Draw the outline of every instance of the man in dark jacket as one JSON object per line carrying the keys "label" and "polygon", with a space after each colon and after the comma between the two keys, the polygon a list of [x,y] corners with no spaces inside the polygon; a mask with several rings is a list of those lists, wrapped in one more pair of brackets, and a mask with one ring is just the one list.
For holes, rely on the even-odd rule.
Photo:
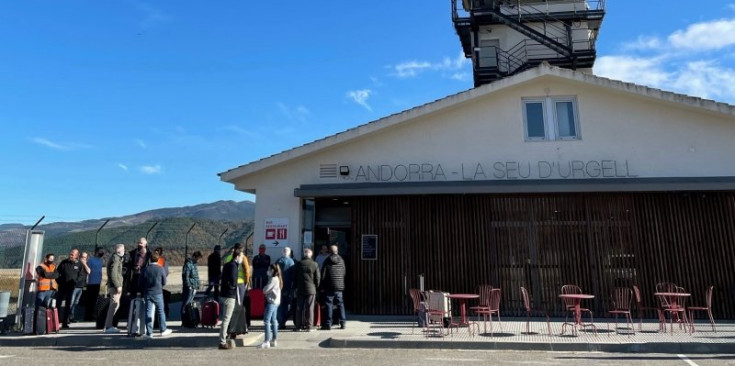
{"label": "man in dark jacket", "polygon": [[221,247],[220,245],[216,245],[213,250],[213,251],[208,257],[207,263],[208,269],[208,286],[206,290],[206,296],[210,297],[212,289],[214,289],[214,298],[217,299],[219,298],[219,292],[220,278],[222,274],[222,266]]}
{"label": "man in dark jacket", "polygon": [[271,257],[266,254],[266,247],[263,243],[258,248],[259,254],[253,257],[252,262],[253,273],[252,278],[252,288],[256,288],[261,289],[268,283],[269,279],[267,272],[268,269],[271,264]]}
{"label": "man in dark jacket", "polygon": [[133,298],[141,291],[138,289],[140,275],[143,269],[147,266],[150,261],[151,251],[148,250],[147,239],[144,237],[140,237],[137,243],[137,248],[130,251],[128,258],[124,258],[126,266],[126,270],[124,270],[126,292]]}
{"label": "man in dark jacket", "polygon": [[72,314],[74,298],[81,295],[86,277],[86,273],[83,269],[82,265],[79,261],[79,251],[76,249],[72,249],[69,254],[69,257],[63,260],[58,266],[57,271],[59,276],[57,280],[59,287],[59,291],[57,301],[60,308],[60,320],[62,329],[68,329],[70,320],[73,316]]}
{"label": "man in dark jacket", "polygon": [[320,282],[320,273],[316,262],[312,260],[312,250],[308,248],[304,250],[304,258],[294,265],[294,277],[297,293],[297,306],[296,321],[294,331],[302,329],[306,331],[312,331],[311,327],[313,320],[314,306],[316,291]]}
{"label": "man in dark jacket", "polygon": [[114,248],[115,252],[111,256],[107,264],[107,284],[110,301],[105,324],[105,333],[118,333],[121,331],[113,326],[114,316],[120,305],[121,297],[123,292],[124,280],[123,271],[125,252],[124,244],[117,244]]}
{"label": "man in dark jacket", "polygon": [[220,340],[219,349],[229,350],[231,347],[227,342],[227,334],[234,310],[237,305],[238,293],[238,277],[239,267],[242,263],[244,257],[240,249],[238,248],[233,251],[232,260],[226,263],[222,271],[220,296],[221,295],[223,310],[223,315],[220,333]]}
{"label": "man in dark jacket", "polygon": [[201,252],[197,251],[193,253],[191,258],[186,259],[182,271],[182,302],[181,313],[183,314],[187,305],[193,301],[197,290],[199,289],[199,285],[198,266],[197,267],[198,260],[202,258]]}
{"label": "man in dark jacket", "polygon": [[322,290],[324,291],[325,305],[325,313],[323,317],[325,319],[322,323],[322,329],[326,330],[330,330],[332,325],[333,305],[336,305],[339,311],[340,329],[345,329],[346,325],[346,317],[343,299],[343,292],[345,287],[344,283],[345,271],[346,273],[344,262],[342,258],[338,253],[338,248],[335,244],[329,247],[331,255],[325,259],[322,271]]}
{"label": "man in dark jacket", "polygon": [[146,318],[146,329],[144,337],[151,338],[153,333],[154,319],[154,312],[158,314],[161,334],[162,337],[169,335],[173,332],[167,328],[165,310],[163,296],[163,288],[166,284],[166,270],[158,263],[160,256],[158,252],[154,252],[151,256],[149,264],[142,271],[140,278],[139,288],[145,300]]}

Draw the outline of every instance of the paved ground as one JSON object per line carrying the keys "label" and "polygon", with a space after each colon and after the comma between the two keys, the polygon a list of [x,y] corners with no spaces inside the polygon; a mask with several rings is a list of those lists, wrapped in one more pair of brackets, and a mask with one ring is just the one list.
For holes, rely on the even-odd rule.
{"label": "paved ground", "polygon": [[[652,322],[644,323],[642,332],[629,335],[608,331],[605,323],[598,323],[598,332],[581,332],[576,336],[568,334],[561,335],[561,321],[552,321],[552,335],[548,336],[545,321],[531,322],[531,334],[525,334],[525,320],[504,320],[501,330],[497,323],[493,335],[483,332],[474,336],[470,335],[467,328],[461,328],[457,334],[440,337],[435,332],[426,337],[419,328],[413,328],[408,317],[361,317],[348,322],[347,330],[316,331],[309,333],[286,331],[280,333],[279,340],[282,347],[290,349],[322,349],[326,348],[391,349],[496,350],[522,350],[590,352],[599,351],[644,354],[649,353],[680,354],[735,354],[735,323],[718,323],[718,332],[714,333],[708,325],[700,324],[695,334],[687,334],[675,325],[673,334],[656,332],[657,324]],[[144,349],[183,348],[214,349],[217,345],[218,330],[199,328],[195,330],[180,328],[178,322],[170,323],[175,333],[168,338],[157,338],[147,341],[127,337],[123,335],[106,335],[95,329],[91,323],[73,324],[71,329],[57,335],[35,336],[25,336],[14,334],[0,336],[0,347],[99,347]],[[262,321],[254,319],[251,333],[243,336],[239,341],[239,346],[252,346],[262,341]]]}
{"label": "paved ground", "polygon": [[724,355],[673,355],[661,354],[639,355],[588,353],[495,351],[437,350],[401,350],[387,349],[383,350],[357,349],[293,349],[285,346],[274,349],[260,350],[251,347],[225,351],[210,348],[197,350],[183,349],[142,349],[134,351],[96,347],[22,348],[0,348],[0,365],[27,365],[38,364],[39,355],[43,355],[43,364],[50,365],[188,365],[237,364],[260,365],[378,365],[401,366],[418,365],[429,366],[464,365],[603,365],[677,365],[682,366],[735,365],[735,357]]}

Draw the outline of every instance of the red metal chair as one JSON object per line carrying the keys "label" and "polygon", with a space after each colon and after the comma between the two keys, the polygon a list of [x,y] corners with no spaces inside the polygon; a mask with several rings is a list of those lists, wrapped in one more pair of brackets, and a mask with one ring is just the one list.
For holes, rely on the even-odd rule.
{"label": "red metal chair", "polygon": [[438,328],[438,335],[442,337],[446,335],[445,330],[448,330],[448,333],[453,334],[452,327],[456,328],[459,331],[458,323],[453,322],[450,303],[443,292],[430,292],[427,293],[427,300],[426,321],[427,330],[425,334],[427,337],[431,335],[431,328]]}
{"label": "red metal chair", "polygon": [[[626,325],[630,325],[630,329],[634,332],[634,327],[631,315],[631,309],[633,294],[633,289],[620,287],[615,289],[614,289],[611,295],[611,300],[612,310],[609,310],[608,313],[614,315],[615,321],[615,332],[618,332],[617,319],[618,315],[626,315]],[[609,320],[608,322],[608,331],[609,329]],[[630,333],[628,333],[629,337]]]}
{"label": "red metal chair", "polygon": [[[574,313],[577,301],[580,301],[574,299],[564,298],[563,301],[565,305],[565,309],[567,310],[567,314],[565,318],[565,324],[568,320],[568,316],[570,313],[574,316],[576,316]],[[584,293],[580,287],[575,285],[564,285],[561,289],[561,294],[582,294]],[[594,322],[593,318],[593,314],[591,310],[587,308],[580,308],[580,311],[589,313],[590,319],[590,323]]]}
{"label": "red metal chair", "polygon": [[550,319],[547,312],[543,310],[532,310],[530,304],[530,300],[529,295],[525,287],[520,287],[527,319],[526,324],[526,334],[530,334],[530,318],[533,311],[539,312],[543,312],[546,318],[548,333],[551,337]]}
{"label": "red metal chair", "polygon": [[502,331],[502,323],[499,316],[501,293],[500,289],[495,288],[490,291],[488,306],[486,309],[476,310],[476,314],[478,315],[478,322],[479,320],[479,316],[482,314],[485,333],[487,333],[487,320],[489,319],[490,324],[491,336],[493,335],[493,324],[492,315],[494,314],[498,317],[498,321]]}
{"label": "red metal chair", "polygon": [[[685,327],[689,325],[687,319],[685,303],[686,301],[686,297],[672,296],[659,296],[662,307],[662,311],[664,314],[669,313],[671,333],[673,336],[673,323],[675,319],[679,323],[680,327]],[[658,291],[660,292],[683,293],[687,292],[683,288],[674,285],[673,291]]]}
{"label": "red metal chair", "polygon": [[645,310],[655,310],[659,319],[659,331],[661,331],[664,326],[665,322],[663,318],[663,314],[659,307],[651,306],[646,306],[642,304],[642,299],[639,288],[635,284],[633,287],[634,294],[636,301],[637,305],[637,309],[640,320],[639,325],[639,331],[643,330],[642,329],[642,322],[644,315]]}
{"label": "red metal chair", "polygon": [[[412,334],[413,334],[417,325],[420,312],[421,308],[421,304],[424,299],[422,292],[418,289],[409,289],[409,293],[412,300],[413,306],[414,315],[416,316],[416,321],[414,321],[412,328]],[[424,319],[424,323],[426,326],[426,319]]]}
{"label": "red metal chair", "polygon": [[480,305],[470,307],[470,310],[476,312],[479,310],[485,310],[489,309],[490,295],[493,288],[492,285],[485,284],[478,286],[478,296],[479,294],[478,303]]}
{"label": "red metal chair", "polygon": [[711,310],[712,306],[712,302],[713,292],[714,287],[710,286],[707,291],[706,296],[706,307],[690,306],[688,309],[689,315],[689,319],[691,326],[691,330],[693,334],[694,331],[694,311],[707,311],[713,331],[716,333],[716,327]]}

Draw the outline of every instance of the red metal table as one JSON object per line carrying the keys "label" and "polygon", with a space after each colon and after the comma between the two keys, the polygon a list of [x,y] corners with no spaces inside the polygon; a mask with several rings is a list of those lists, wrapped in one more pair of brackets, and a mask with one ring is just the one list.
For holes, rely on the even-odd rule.
{"label": "red metal table", "polygon": [[593,323],[583,323],[581,315],[581,300],[586,299],[591,299],[596,296],[589,294],[561,294],[557,296],[563,300],[568,299],[574,300],[574,312],[575,316],[574,323],[563,323],[562,334],[566,333],[565,332],[565,328],[568,324],[573,326],[574,333],[576,333],[578,325],[583,327],[590,326],[596,331],[596,328]]}
{"label": "red metal table", "polygon": [[452,299],[456,299],[459,300],[460,306],[461,318],[460,325],[467,326],[469,323],[467,319],[466,308],[466,301],[469,299],[476,299],[480,298],[478,294],[449,294],[448,297]]}
{"label": "red metal table", "polygon": [[[676,292],[656,292],[653,296],[661,297],[665,297],[670,298],[665,302],[672,305],[674,309],[679,308],[679,303],[678,299],[681,298],[690,297],[691,295],[690,293]],[[682,311],[684,324],[688,325],[689,323],[687,316],[685,311]],[[671,333],[673,334],[673,313],[672,315]],[[663,318],[664,322],[664,333],[665,331],[665,318]],[[680,309],[684,310],[684,306]],[[680,323],[682,319],[678,319]]]}

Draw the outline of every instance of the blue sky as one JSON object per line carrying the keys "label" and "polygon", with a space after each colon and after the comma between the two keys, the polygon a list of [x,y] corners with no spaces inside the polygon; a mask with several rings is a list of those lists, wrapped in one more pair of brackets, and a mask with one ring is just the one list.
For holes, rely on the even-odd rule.
{"label": "blue sky", "polygon": [[[217,173],[323,137],[472,87],[470,63],[460,56],[461,48],[450,19],[450,0],[416,1],[311,2],[195,1],[83,1],[5,1],[0,16],[0,160],[0,223],[32,223],[45,214],[47,222],[119,216],[156,208],[191,205],[213,201],[255,199],[218,180]],[[735,104],[735,0],[700,3],[608,0],[606,16],[598,42],[596,74]]]}

